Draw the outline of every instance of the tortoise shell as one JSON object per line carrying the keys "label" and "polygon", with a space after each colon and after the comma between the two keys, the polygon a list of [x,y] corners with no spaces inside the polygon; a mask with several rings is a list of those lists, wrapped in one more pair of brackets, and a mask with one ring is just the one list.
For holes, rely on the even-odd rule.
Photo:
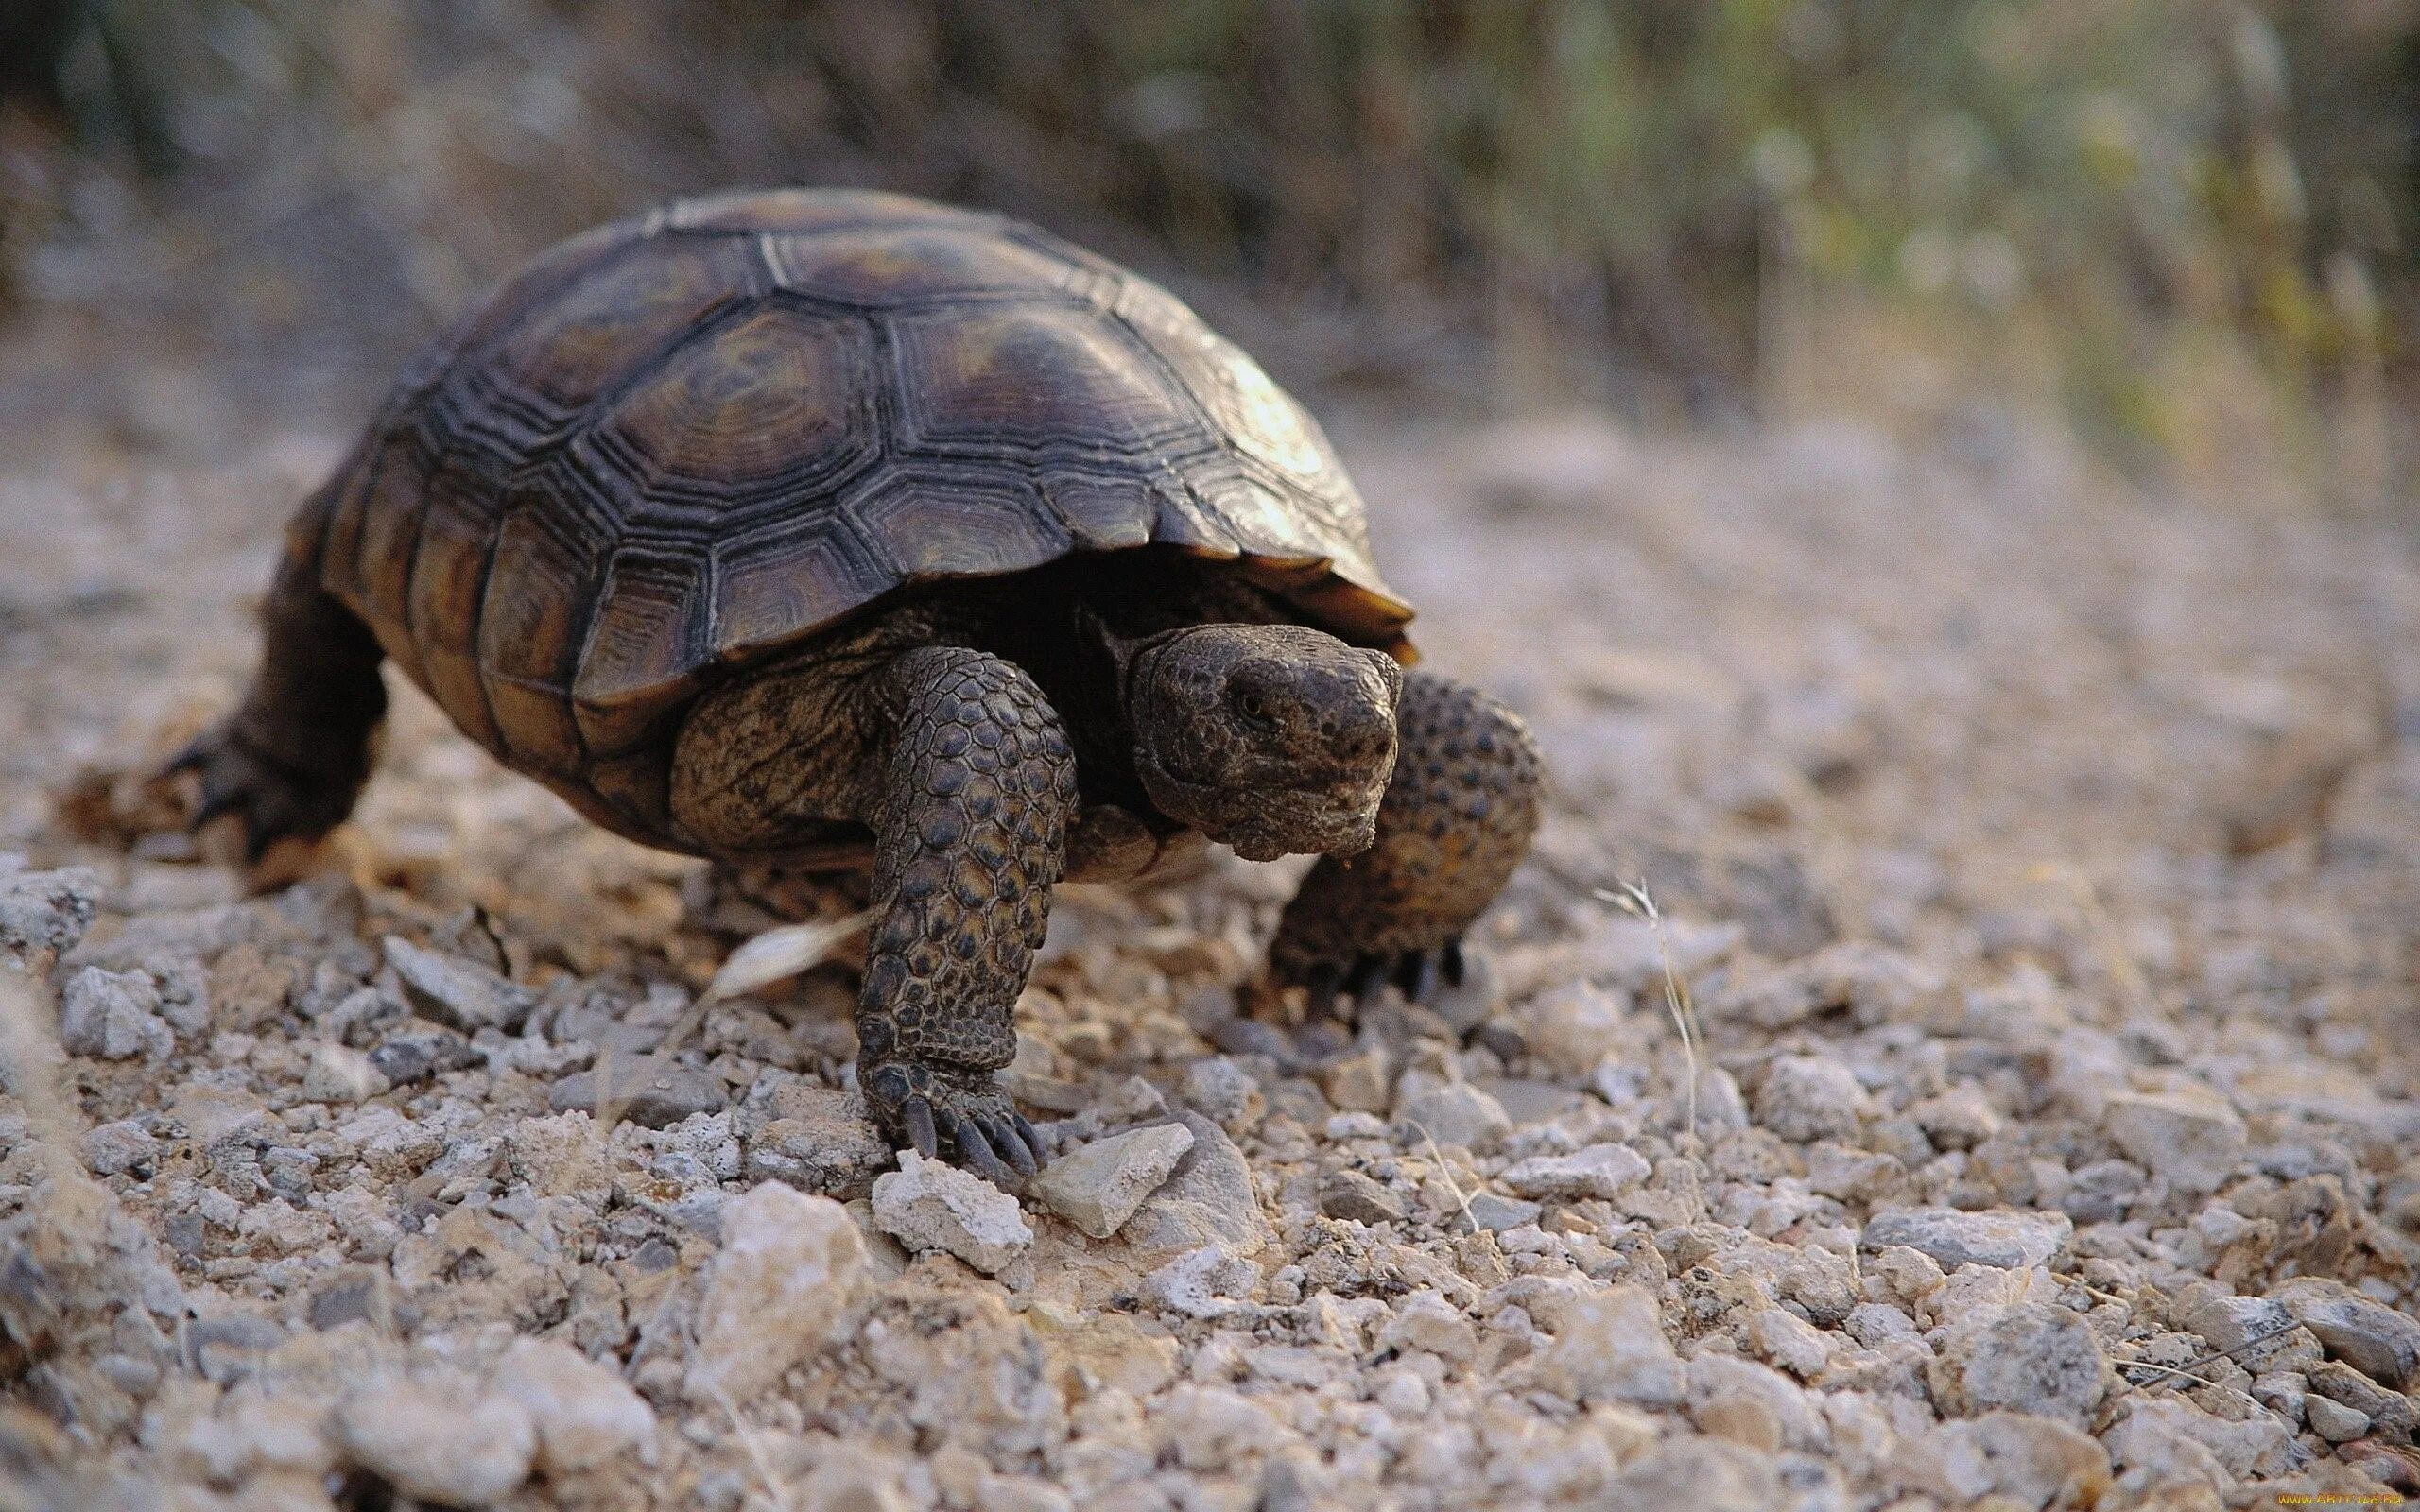
{"label": "tortoise shell", "polygon": [[1158,286],[1026,224],[884,193],[787,190],[690,199],[561,243],[517,274],[406,369],[350,463],[315,504],[324,586],[370,624],[387,653],[479,743],[624,833],[662,836],[667,738],[682,710],[719,676],[788,648],[911,584],[1021,573],[1067,557],[1157,545],[1234,563],[1332,634],[1408,657],[1409,610],[1372,566],[1363,507],[1314,421],[1247,356]]}

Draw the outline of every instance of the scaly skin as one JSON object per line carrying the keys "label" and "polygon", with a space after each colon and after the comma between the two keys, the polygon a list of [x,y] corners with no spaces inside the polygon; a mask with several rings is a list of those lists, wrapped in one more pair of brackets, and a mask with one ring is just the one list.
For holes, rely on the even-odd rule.
{"label": "scaly skin", "polygon": [[317,510],[306,508],[296,521],[264,607],[264,651],[254,680],[238,709],[171,761],[168,771],[198,773],[201,796],[192,823],[198,826],[222,815],[235,815],[243,828],[248,859],[256,861],[282,837],[316,838],[344,820],[371,772],[375,737],[388,703],[378,668],[384,655],[367,626],[320,586]]}
{"label": "scaly skin", "polygon": [[1015,664],[977,650],[936,645],[901,655],[876,678],[873,692],[892,728],[890,748],[873,822],[877,846],[872,902],[877,913],[857,1018],[860,1083],[876,1116],[929,1157],[945,1141],[970,1167],[1003,1186],[1032,1171],[1047,1151],[990,1076],[1015,1055],[1014,1009],[1046,930],[1051,891],[1063,870],[1066,825],[1076,803],[1076,767],[1065,733],[1035,682]]}
{"label": "scaly skin", "polygon": [[1430,993],[1439,978],[1460,983],[1461,936],[1497,896],[1527,850],[1538,824],[1541,765],[1535,744],[1520,718],[1471,688],[1417,672],[1408,678],[1397,713],[1397,757],[1377,817],[1375,841],[1366,852],[1347,858],[1324,857],[1312,868],[1284,913],[1270,953],[1272,976],[1282,985],[1304,985],[1317,1012],[1332,1009],[1340,991],[1357,1004],[1368,1001],[1391,979],[1416,1001]]}

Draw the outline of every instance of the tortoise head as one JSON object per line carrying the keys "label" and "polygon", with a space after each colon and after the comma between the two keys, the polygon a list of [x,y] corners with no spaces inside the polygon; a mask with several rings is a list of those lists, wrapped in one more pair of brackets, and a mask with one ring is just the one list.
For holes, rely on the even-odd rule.
{"label": "tortoise head", "polygon": [[1386,654],[1352,646],[1324,632],[1291,625],[1207,625],[1170,630],[1121,648],[1125,699],[1140,781],[1160,812],[1257,861],[1289,853],[1353,854],[1369,847],[1396,753],[1395,710],[1403,688],[1402,672]]}

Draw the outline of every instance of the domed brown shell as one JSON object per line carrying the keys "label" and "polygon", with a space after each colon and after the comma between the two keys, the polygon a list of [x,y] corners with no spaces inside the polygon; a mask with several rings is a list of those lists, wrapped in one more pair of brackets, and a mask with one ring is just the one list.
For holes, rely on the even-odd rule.
{"label": "domed brown shell", "polygon": [[668,729],[698,692],[735,667],[783,650],[909,584],[1018,573],[1070,556],[1158,544],[1233,562],[1340,637],[1408,655],[1406,608],[1371,565],[1363,507],[1313,420],[1251,360],[1157,286],[1029,226],[894,195],[792,189],[690,200],[579,236],[539,257],[406,371],[347,471],[321,498],[323,582],[372,627],[387,652],[479,742],[623,833],[660,837]]}

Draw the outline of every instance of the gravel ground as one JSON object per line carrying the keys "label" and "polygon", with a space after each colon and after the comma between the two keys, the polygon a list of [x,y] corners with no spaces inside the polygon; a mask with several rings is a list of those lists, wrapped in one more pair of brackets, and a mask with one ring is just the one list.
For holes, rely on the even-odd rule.
{"label": "gravel ground", "polygon": [[78,775],[141,767],[233,698],[278,522],[338,439],[291,437],[220,467],[149,465],[97,449],[0,479],[0,964],[14,1096],[0,1116],[0,1506],[16,1507],[1171,1508],[2207,1508],[2420,1492],[2420,571],[2387,533],[2273,509],[2210,513],[2134,494],[2040,437],[1979,420],[1919,443],[1836,425],[1719,440],[1643,438],[1573,420],[1473,431],[1363,426],[1343,438],[1433,663],[1502,691],[1536,723],[1558,791],[1537,854],[1483,928],[1491,971],[1432,1013],[1389,1001],[1352,1033],[1237,1020],[1234,1005],[1295,870],[1215,856],[1201,875],[1136,895],[1064,889],[1011,1078],[1065,1153],[1022,1205],[940,1166],[890,1167],[848,1083],[847,967],[692,1015],[692,999],[751,924],[673,859],[601,836],[404,696],[364,810],[291,884],[255,896],[177,837],[111,838],[146,818],[134,787]]}

